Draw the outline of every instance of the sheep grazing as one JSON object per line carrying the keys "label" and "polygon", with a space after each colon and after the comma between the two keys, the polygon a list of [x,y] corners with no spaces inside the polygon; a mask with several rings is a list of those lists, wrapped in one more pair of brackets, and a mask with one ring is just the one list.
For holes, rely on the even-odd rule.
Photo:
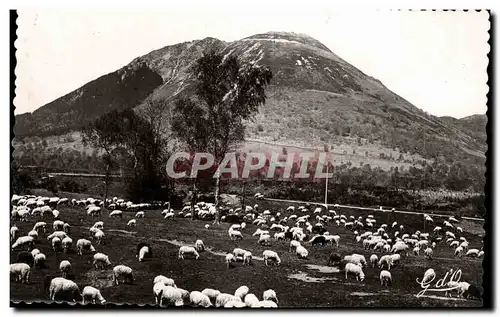
{"label": "sheep grazing", "polygon": [[344,268],[345,274],[345,279],[348,280],[348,275],[353,274],[356,276],[356,280],[361,282],[364,280],[365,276],[365,275],[360,266],[352,263],[347,263]]}
{"label": "sheep grazing", "polygon": [[235,291],[234,296],[238,297],[242,300],[243,300],[245,296],[249,293],[249,288],[246,286],[241,286]]}
{"label": "sheep grazing", "polygon": [[34,256],[34,265],[35,267],[39,267],[41,268],[45,267],[46,257],[43,253],[39,253]]}
{"label": "sheep grazing", "polygon": [[80,292],[77,284],[70,280],[60,277],[56,277],[51,280],[49,290],[49,296],[52,301],[56,301],[56,298],[63,300],[76,302],[81,300],[82,296]]}
{"label": "sheep grazing", "polygon": [[299,241],[295,240],[292,240],[290,243],[289,253],[290,252],[293,250],[296,250],[297,247],[301,245]]}
{"label": "sheep grazing", "polygon": [[65,260],[64,260],[60,262],[59,268],[62,274],[62,277],[65,278],[67,277],[68,272],[72,271],[71,270],[71,263],[69,261]]}
{"label": "sheep grazing", "polygon": [[179,249],[178,258],[184,260],[185,255],[190,255],[194,256],[196,260],[199,258],[199,254],[198,253],[194,247],[186,246],[181,246]]}
{"label": "sheep grazing", "polygon": [[240,231],[234,230],[229,230],[228,233],[231,240],[243,239],[242,233]]}
{"label": "sheep grazing", "polygon": [[53,251],[56,252],[62,248],[62,243],[61,239],[57,237],[53,237],[51,242]]}
{"label": "sheep grazing", "polygon": [[97,222],[93,225],[93,229],[94,228],[98,229],[103,230],[104,223],[103,222],[103,221],[99,221]]}
{"label": "sheep grazing", "polygon": [[233,251],[233,253],[236,261],[237,260],[241,260],[239,259],[243,260],[244,255],[247,251],[243,249],[239,248],[235,248]]}
{"label": "sheep grazing", "polygon": [[209,229],[210,227],[210,225],[209,224],[205,224],[205,229]]}
{"label": "sheep grazing", "polygon": [[13,263],[15,264],[10,264],[10,274],[11,276],[15,276],[16,280],[14,281],[28,284],[31,271],[30,267],[28,264],[24,263]]}
{"label": "sheep grazing", "polygon": [[101,294],[99,290],[91,286],[85,286],[82,292],[83,301],[82,299],[82,304],[90,303],[94,304],[98,303],[103,305],[106,301]]}
{"label": "sheep grazing", "polygon": [[65,237],[61,242],[62,247],[65,253],[66,253],[70,250],[72,246],[72,242],[73,242],[71,238],[67,237]]}
{"label": "sheep grazing", "polygon": [[59,219],[59,211],[57,210],[53,210],[52,213],[53,217],[57,219],[58,217]]}
{"label": "sheep grazing", "polygon": [[225,258],[225,261],[227,265],[227,269],[228,268],[232,267],[232,263],[236,261],[236,259],[232,253],[228,253]]}
{"label": "sheep grazing", "polygon": [[247,294],[244,298],[244,302],[246,306],[251,307],[258,307],[259,301],[256,295],[249,293],[251,294]]}
{"label": "sheep grazing", "polygon": [[327,243],[326,241],[326,237],[321,235],[316,235],[318,236],[314,236],[309,242],[310,243],[314,246],[319,244],[323,246]]}
{"label": "sheep grazing", "polygon": [[196,239],[195,245],[195,249],[199,252],[203,252],[205,250],[205,246],[202,240],[198,239],[197,241]]}
{"label": "sheep grazing", "polygon": [[241,301],[234,300],[230,300],[230,301],[226,303],[223,307],[226,308],[239,308],[246,307],[246,305]]}
{"label": "sheep grazing", "polygon": [[[15,225],[10,228],[10,239],[11,243],[17,238],[19,234],[19,230],[17,226],[16,227]],[[35,226],[36,228],[36,225]]]}
{"label": "sheep grazing", "polygon": [[127,226],[134,226],[135,228],[136,224],[136,219],[132,219],[128,221]]}
{"label": "sheep grazing", "polygon": [[171,287],[177,288],[177,287],[174,280],[170,278],[168,278],[162,275],[157,275],[153,281],[153,284],[161,283],[166,286],[173,286]]}
{"label": "sheep grazing", "polygon": [[29,236],[24,236],[17,238],[16,242],[12,245],[12,250],[14,250],[20,247],[28,246],[28,250],[31,250],[33,247],[34,241],[33,237]]}
{"label": "sheep grazing", "polygon": [[243,258],[243,265],[252,265],[252,253],[248,251],[244,253]]}
{"label": "sheep grazing", "polygon": [[270,239],[271,241],[271,236],[267,234],[261,234],[259,238],[258,243],[262,245],[269,245],[267,246],[271,245]]}
{"label": "sheep grazing", "polygon": [[123,212],[120,210],[113,210],[109,215],[109,217],[120,218],[120,220],[123,216]]}
{"label": "sheep grazing", "polygon": [[342,259],[341,255],[338,253],[332,251],[329,256],[329,258],[327,264],[328,265],[335,265],[340,263]]}
{"label": "sheep grazing", "polygon": [[78,239],[77,242],[76,246],[78,255],[83,255],[83,251],[89,251],[94,252],[96,251],[89,240],[85,239]]}
{"label": "sheep grazing", "polygon": [[139,211],[135,214],[135,218],[144,218],[145,216],[145,215],[144,211]]}
{"label": "sheep grazing", "polygon": [[376,254],[372,254],[370,257],[370,260],[369,258],[372,267],[376,267],[378,260],[379,260],[377,255]]}
{"label": "sheep grazing", "polygon": [[[46,226],[47,226],[46,222],[38,222],[34,225],[33,229],[39,233],[41,233],[41,231],[46,232]],[[18,228],[16,227],[15,226],[11,228],[11,234],[12,232],[12,228]]]}
{"label": "sheep grazing", "polygon": [[269,290],[264,291],[262,297],[264,301],[272,301],[276,303],[279,303],[277,296],[275,291],[271,289],[267,289]]}
{"label": "sheep grazing", "polygon": [[63,231],[68,234],[70,233],[70,228],[71,228],[69,224],[68,223],[64,223],[63,227]]}
{"label": "sheep grazing", "polygon": [[265,250],[263,253],[264,263],[265,261],[266,266],[268,266],[270,260],[278,265],[280,265],[281,261],[277,253],[273,251],[269,250]]}
{"label": "sheep grazing", "polygon": [[197,307],[205,307],[203,308],[211,307],[212,305],[209,297],[201,292],[197,291],[192,291],[189,296],[189,300],[192,306]]}
{"label": "sheep grazing", "polygon": [[424,254],[428,259],[432,259],[433,251],[433,249],[429,247],[424,250]]}
{"label": "sheep grazing", "polygon": [[252,307],[267,308],[278,308],[278,306],[274,301],[266,300],[262,300],[264,301],[260,301],[255,305]]}
{"label": "sheep grazing", "polygon": [[224,293],[220,293],[216,298],[215,305],[215,307],[225,307],[226,304],[233,301],[241,302],[241,299],[231,294]]}
{"label": "sheep grazing", "polygon": [[387,267],[387,271],[388,269],[390,272],[391,266],[395,265],[394,264],[393,261],[393,257],[390,255],[385,255],[381,257],[378,263],[378,267],[380,268]]}
{"label": "sheep grazing", "polygon": [[133,284],[134,282],[134,278],[132,269],[130,267],[123,265],[118,265],[113,268],[113,272],[112,281],[117,285],[119,285],[120,281],[120,279],[122,279],[122,283],[127,283]]}
{"label": "sheep grazing", "polygon": [[218,290],[216,290],[207,288],[203,290],[202,289],[202,294],[206,295],[207,296],[211,299],[212,302],[216,302],[215,301],[218,295],[219,295],[222,293]]}
{"label": "sheep grazing", "polygon": [[150,250],[149,246],[144,246],[139,250],[139,254],[137,255],[139,262],[141,262],[146,258],[150,258]]}
{"label": "sheep grazing", "polygon": [[301,245],[296,248],[296,254],[297,254],[299,258],[303,259],[307,259],[308,253],[308,251]]}
{"label": "sheep grazing", "polygon": [[105,236],[105,235],[103,231],[99,229],[98,228],[94,235],[95,240],[96,238],[96,243],[98,244],[102,244],[104,242]]}
{"label": "sheep grazing", "polygon": [[62,230],[64,226],[64,222],[60,220],[55,220],[53,223],[53,230],[56,231],[60,231]]}
{"label": "sheep grazing", "polygon": [[95,253],[93,257],[93,264],[97,270],[99,267],[104,268],[111,265],[108,255],[106,255],[102,253]]}
{"label": "sheep grazing", "polygon": [[47,237],[47,240],[49,240],[55,237],[60,238],[58,239],[63,240],[66,236],[67,238],[67,234],[63,231],[59,230],[57,231],[55,231]]}
{"label": "sheep grazing", "polygon": [[478,249],[470,249],[466,252],[466,256],[471,257],[478,257],[478,256],[480,252]]}
{"label": "sheep grazing", "polygon": [[381,286],[390,286],[392,283],[392,276],[390,272],[386,270],[382,270],[380,273],[380,278]]}

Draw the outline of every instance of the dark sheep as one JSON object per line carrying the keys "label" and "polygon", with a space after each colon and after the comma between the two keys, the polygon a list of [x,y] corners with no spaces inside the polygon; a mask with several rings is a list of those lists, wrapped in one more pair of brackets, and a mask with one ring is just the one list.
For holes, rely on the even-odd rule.
{"label": "dark sheep", "polygon": [[322,234],[327,231],[326,229],[321,226],[314,226],[312,230],[313,233],[318,234]]}
{"label": "dark sheep", "polygon": [[476,299],[481,300],[481,295],[482,291],[481,290],[478,286],[472,284],[471,283],[466,292],[466,298],[471,299]]}
{"label": "dark sheep", "polygon": [[320,244],[323,246],[326,245],[326,238],[323,236],[315,236],[312,240],[311,242],[313,246]]}
{"label": "dark sheep", "polygon": [[332,252],[329,257],[329,259],[327,265],[334,265],[341,262],[342,260],[342,258],[340,254],[333,252]]}
{"label": "dark sheep", "polygon": [[293,238],[293,233],[290,231],[288,231],[286,232],[285,233],[284,239],[286,240],[290,240],[290,242]]}
{"label": "dark sheep", "polygon": [[17,258],[17,263],[23,263],[27,264],[31,267],[35,266],[34,265],[34,259],[33,255],[29,252],[25,251],[22,251],[18,253]]}
{"label": "dark sheep", "polygon": [[233,224],[239,224],[243,222],[242,219],[242,217],[238,215],[233,214],[231,215],[227,215],[225,219],[225,222]]}

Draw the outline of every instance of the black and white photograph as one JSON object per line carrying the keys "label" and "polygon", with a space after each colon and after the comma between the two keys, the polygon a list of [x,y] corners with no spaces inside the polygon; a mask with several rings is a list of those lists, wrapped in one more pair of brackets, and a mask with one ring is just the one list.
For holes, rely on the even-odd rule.
{"label": "black and white photograph", "polygon": [[494,253],[486,242],[489,210],[486,203],[488,137],[488,72],[490,47],[491,15],[490,10],[316,10],[269,3],[269,8],[207,5],[141,9],[121,8],[21,8],[10,12],[16,26],[13,45],[15,52],[15,94],[11,103],[10,193],[9,198],[10,305],[40,303],[106,308],[125,303],[161,309],[252,308],[483,308],[485,295],[483,264]]}

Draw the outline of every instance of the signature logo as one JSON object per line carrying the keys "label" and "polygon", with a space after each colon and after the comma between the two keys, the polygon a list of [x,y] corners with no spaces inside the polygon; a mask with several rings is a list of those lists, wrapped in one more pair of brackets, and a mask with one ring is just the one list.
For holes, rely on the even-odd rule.
{"label": "signature logo", "polygon": [[450,269],[445,275],[444,277],[440,279],[434,284],[434,288],[431,287],[436,277],[435,273],[428,276],[424,276],[420,282],[417,277],[416,282],[421,286],[422,290],[415,296],[419,297],[423,296],[427,291],[434,292],[446,292],[454,290],[458,288],[458,284],[451,287],[447,287],[449,282],[454,282],[459,283],[461,278],[462,272],[460,269],[456,270]]}

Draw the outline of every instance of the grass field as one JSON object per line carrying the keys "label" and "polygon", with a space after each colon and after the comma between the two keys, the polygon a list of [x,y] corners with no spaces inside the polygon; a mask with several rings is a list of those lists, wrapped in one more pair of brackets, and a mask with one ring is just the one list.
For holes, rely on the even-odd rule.
{"label": "grass field", "polygon": [[[134,269],[135,284],[114,286],[111,282],[111,268],[97,271],[92,265],[92,252],[79,257],[75,252],[66,254],[53,252],[46,238],[52,231],[48,228],[46,235],[41,235],[36,247],[47,256],[48,269],[33,269],[29,285],[15,283],[11,277],[11,301],[37,301],[49,299],[43,284],[45,275],[59,276],[59,262],[66,259],[72,263],[74,279],[81,289],[88,284],[100,289],[103,296],[110,303],[154,304],[152,289],[154,277],[161,274],[174,279],[178,287],[191,291],[212,288],[232,294],[239,286],[246,285],[261,299],[263,290],[271,288],[276,291],[279,301],[279,307],[444,307],[481,306],[483,302],[476,300],[450,299],[439,298],[445,293],[428,292],[429,297],[419,298],[415,296],[421,289],[415,278],[421,279],[428,268],[434,268],[437,274],[436,280],[443,277],[449,269],[462,269],[462,281],[480,285],[482,276],[482,259],[454,258],[452,249],[443,242],[436,247],[433,260],[424,259],[423,255],[403,257],[400,265],[392,269],[393,283],[391,287],[380,287],[379,269],[370,267],[364,269],[367,278],[362,282],[357,282],[352,278],[346,282],[343,273],[331,269],[327,274],[305,265],[319,265],[319,269],[324,270],[330,252],[335,248],[342,255],[357,253],[363,254],[368,259],[373,252],[363,249],[362,245],[355,242],[353,233],[331,222],[327,228],[331,234],[337,233],[341,236],[340,247],[313,247],[307,243],[303,243],[309,251],[309,259],[301,260],[288,251],[289,242],[273,242],[271,247],[260,246],[252,235],[256,227],[250,224],[243,230],[244,240],[232,242],[226,234],[230,224],[212,225],[211,221],[192,220],[180,218],[168,221],[163,219],[159,211],[146,211],[145,219],[137,219],[137,227],[127,228],[127,221],[135,216],[133,212],[124,212],[123,219],[110,219],[105,211],[98,219],[87,216],[83,208],[67,206],[58,208],[61,219],[72,226],[70,235],[74,243],[80,238],[89,238],[88,228],[96,221],[103,220],[106,242],[102,245],[94,245],[97,251],[108,254],[113,265],[124,264]],[[397,222],[404,225],[407,231],[424,230],[424,224],[421,216],[381,213],[374,213],[377,224]],[[244,267],[238,262],[234,268],[227,269],[223,255],[237,247],[251,251],[254,256],[254,265]],[[177,260],[178,244],[192,244],[198,239],[202,239],[209,250],[200,254],[199,260]],[[470,243],[470,248],[480,248],[483,233],[481,223],[463,222],[464,236]],[[153,248],[153,259],[140,263],[136,257],[136,244],[146,240]],[[282,261],[282,265],[266,267],[262,261],[257,259],[266,248],[278,252]],[[261,201],[248,201],[252,204],[259,203],[261,210],[284,211],[288,205]],[[26,234],[41,217],[35,217],[26,222],[15,222],[22,234]],[[366,211],[340,211],[347,216],[368,216]],[[15,263],[18,251],[11,251],[10,262]],[[46,223],[51,227],[53,219],[45,218]],[[207,222],[211,225],[208,230],[204,227]]]}

